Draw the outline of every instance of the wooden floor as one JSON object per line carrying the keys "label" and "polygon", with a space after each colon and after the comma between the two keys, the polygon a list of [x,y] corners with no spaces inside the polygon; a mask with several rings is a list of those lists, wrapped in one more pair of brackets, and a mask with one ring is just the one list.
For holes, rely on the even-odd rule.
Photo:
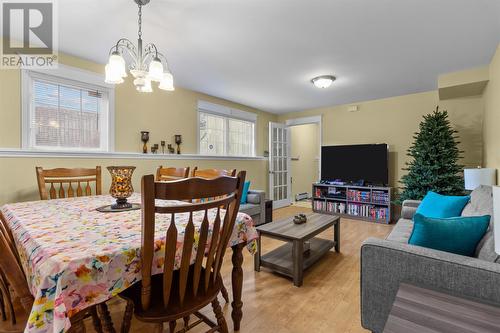
{"label": "wooden floor", "polygon": [[[291,279],[270,272],[263,268],[260,273],[254,272],[252,256],[245,250],[244,254],[243,317],[240,332],[258,333],[262,332],[285,333],[319,332],[332,333],[367,332],[360,327],[359,289],[360,283],[359,268],[360,264],[359,255],[361,242],[369,237],[384,238],[390,231],[392,226],[354,220],[341,219],[341,253],[330,252],[304,273],[304,285],[299,288],[293,286]],[[275,220],[302,212],[312,211],[304,207],[291,206],[274,211],[273,218]],[[112,301],[110,308],[116,330],[120,328],[124,304],[120,301]],[[231,290],[230,274],[231,270],[230,250],[227,253],[222,271],[227,289]],[[133,320],[131,332],[152,332],[151,326]],[[282,244],[281,242],[264,238],[262,248],[264,253]],[[222,307],[231,332],[232,332],[231,307],[228,303]],[[209,328],[202,323],[190,332],[205,332]],[[320,236],[331,239],[333,235],[331,228]],[[211,308],[207,307],[203,312],[213,318]],[[87,322],[88,331],[92,333],[91,322]],[[179,329],[183,326],[179,320],[177,328]],[[220,297],[221,304],[225,303]]]}

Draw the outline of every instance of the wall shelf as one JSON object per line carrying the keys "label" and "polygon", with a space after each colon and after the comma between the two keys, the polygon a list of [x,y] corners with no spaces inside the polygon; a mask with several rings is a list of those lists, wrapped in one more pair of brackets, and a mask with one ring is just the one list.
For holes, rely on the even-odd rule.
{"label": "wall shelf", "polygon": [[254,157],[242,156],[220,156],[191,154],[147,154],[131,152],[96,152],[46,151],[0,148],[0,158],[4,157],[9,158],[31,158],[35,157],[46,158],[89,158],[112,159],[137,159],[160,160],[267,160],[267,158],[259,156]]}

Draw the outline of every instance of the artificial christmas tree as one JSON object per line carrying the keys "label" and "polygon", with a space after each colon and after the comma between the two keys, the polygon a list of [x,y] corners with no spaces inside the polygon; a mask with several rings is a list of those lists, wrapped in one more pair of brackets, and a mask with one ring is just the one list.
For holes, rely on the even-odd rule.
{"label": "artificial christmas tree", "polygon": [[431,190],[444,195],[463,195],[464,189],[462,174],[463,166],[458,163],[462,153],[458,148],[457,131],[452,128],[448,119],[448,115],[447,111],[439,111],[438,106],[434,112],[425,116],[423,121],[419,124],[419,132],[415,133],[414,137],[415,141],[409,149],[407,154],[411,159],[404,170],[409,171],[400,181],[403,185],[403,190],[398,200],[400,203],[406,199],[413,199],[420,200]]}

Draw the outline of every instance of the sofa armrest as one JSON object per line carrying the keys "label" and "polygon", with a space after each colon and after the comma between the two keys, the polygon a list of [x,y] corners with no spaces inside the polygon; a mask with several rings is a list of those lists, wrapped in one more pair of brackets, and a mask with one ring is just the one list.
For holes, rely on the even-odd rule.
{"label": "sofa armrest", "polygon": [[478,259],[406,244],[377,239],[369,238],[363,244],[361,248],[361,322],[363,327],[377,333],[382,332],[401,282],[408,283],[425,288],[439,290],[452,295],[477,299],[482,302],[500,305],[500,265]]}
{"label": "sofa armrest", "polygon": [[265,191],[257,190],[249,190],[248,193],[247,202],[249,203],[256,204],[260,204],[265,201]]}
{"label": "sofa armrest", "polygon": [[417,209],[421,202],[422,201],[416,200],[404,200],[402,205],[401,216],[402,218],[411,220],[413,217]]}
{"label": "sofa armrest", "polygon": [[248,193],[247,202],[254,204],[258,204],[260,207],[260,215],[258,221],[254,221],[256,225],[257,224],[260,224],[265,222],[265,212],[266,214],[265,205],[265,200],[266,192],[261,190],[249,190]]}

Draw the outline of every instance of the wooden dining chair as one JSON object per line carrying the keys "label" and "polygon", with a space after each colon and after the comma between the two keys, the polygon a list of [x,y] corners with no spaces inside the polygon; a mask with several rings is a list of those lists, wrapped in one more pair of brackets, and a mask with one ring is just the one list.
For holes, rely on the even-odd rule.
{"label": "wooden dining chair", "polygon": [[59,198],[88,196],[92,194],[92,190],[91,183],[95,182],[95,195],[101,195],[101,167],[97,166],[95,169],[79,168],[69,169],[65,168],[45,169],[41,167],[36,167],[36,171],[39,190],[41,200],[54,199]]}
{"label": "wooden dining chair", "polygon": [[236,174],[236,169],[230,169],[226,170],[222,169],[198,169],[198,167],[194,167],[192,174],[192,177],[197,177],[209,179],[213,179],[222,176],[229,176],[234,177]]}
{"label": "wooden dining chair", "polygon": [[189,177],[189,173],[190,169],[189,167],[182,168],[184,167],[179,168],[173,167],[164,167],[160,165],[157,169],[156,176],[156,181],[168,181],[177,180]]}
{"label": "wooden dining chair", "polygon": [[[222,176],[229,176],[234,177],[236,174],[236,169],[227,169],[229,170],[221,169],[205,169],[199,170],[197,166],[193,170],[192,176],[194,177],[198,177],[208,179],[213,179]],[[229,304],[229,295],[226,287],[223,285],[221,292],[223,297],[227,304],[228,302]],[[212,200],[216,198],[214,198],[209,198],[209,200]]]}
{"label": "wooden dining chair", "polygon": [[17,260],[19,260],[19,256],[15,245],[13,236],[11,231],[7,224],[6,220],[2,212],[0,210],[0,234],[2,234],[7,242],[9,247],[14,255],[15,255]]}
{"label": "wooden dining chair", "polygon": [[[155,182],[152,175],[142,176],[142,240],[141,253],[142,281],[125,290],[121,295],[127,302],[122,331],[124,333],[128,332],[133,313],[139,321],[155,323],[157,332],[163,332],[163,323],[168,322],[170,326],[170,331],[174,333],[177,319],[184,319],[184,332],[203,322],[211,327],[211,331],[229,332],[217,297],[222,287],[222,279],[220,273],[225,251],[232,233],[239,206],[246,171],[241,171],[237,177],[224,176],[216,179],[191,178],[172,182]],[[152,268],[155,249],[158,245],[155,241],[155,214],[169,214],[171,222],[165,232],[164,258],[159,258],[164,265],[163,274],[152,275]],[[184,230],[180,260],[180,267],[175,270],[178,231],[175,220],[180,215],[189,220]],[[199,203],[190,203],[172,206],[156,206],[155,199],[170,200],[186,200],[206,197],[221,197],[220,199]],[[217,322],[216,324],[198,311],[211,303]],[[194,226],[193,215],[196,211],[203,216],[201,225]],[[193,313],[199,320],[189,325],[189,317]],[[197,248],[196,256],[192,257],[193,245]]]}

